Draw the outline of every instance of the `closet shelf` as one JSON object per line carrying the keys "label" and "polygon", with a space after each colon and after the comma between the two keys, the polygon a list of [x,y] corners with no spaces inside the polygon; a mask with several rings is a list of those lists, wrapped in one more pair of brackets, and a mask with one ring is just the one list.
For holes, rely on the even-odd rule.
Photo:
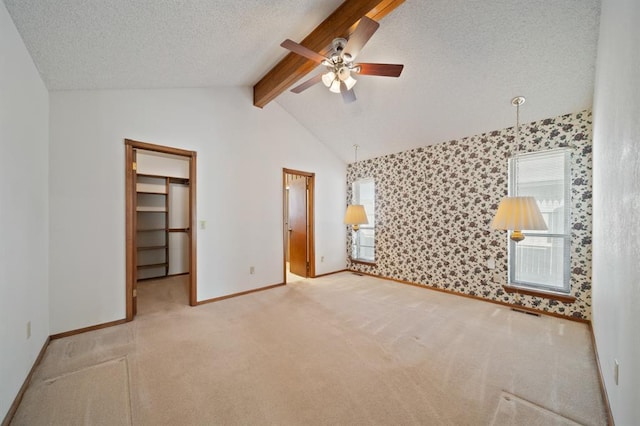
{"label": "closet shelf", "polygon": [[139,265],[138,264],[137,269],[141,270],[144,269],[150,269],[162,267],[167,267],[169,263],[165,262],[164,263],[148,264],[143,265]]}
{"label": "closet shelf", "polygon": [[142,190],[137,190],[136,193],[139,194],[144,194],[157,195],[161,195],[165,196],[168,194],[165,192],[156,191]]}
{"label": "closet shelf", "polygon": [[136,210],[138,212],[157,213],[167,213],[166,207],[154,207],[146,206],[142,207],[138,206]]}
{"label": "closet shelf", "polygon": [[137,250],[141,251],[152,250],[166,249],[167,247],[167,245],[157,245],[155,246],[147,246],[137,247]]}
{"label": "closet shelf", "polygon": [[170,265],[183,265],[185,261],[177,262],[173,260],[171,256],[183,255],[181,249],[177,255],[177,251],[173,249],[181,239],[175,237],[174,232],[189,232],[188,228],[173,229],[168,222],[171,216],[173,226],[189,226],[184,219],[189,217],[183,212],[184,208],[181,202],[187,202],[188,192],[183,189],[177,189],[174,194],[174,184],[189,185],[189,180],[164,176],[137,174],[135,193],[136,201],[136,213],[135,218],[136,232],[135,249],[137,253],[137,280],[165,277],[169,274]]}

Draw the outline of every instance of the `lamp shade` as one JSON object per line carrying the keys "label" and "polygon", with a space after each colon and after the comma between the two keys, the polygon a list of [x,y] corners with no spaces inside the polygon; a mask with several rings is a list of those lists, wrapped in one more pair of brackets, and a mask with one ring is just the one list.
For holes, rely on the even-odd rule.
{"label": "lamp shade", "polygon": [[365,210],[363,205],[348,205],[344,219],[344,224],[353,225],[368,224],[368,221]]}
{"label": "lamp shade", "polygon": [[492,229],[505,230],[547,230],[547,226],[538,207],[537,203],[534,197],[506,197],[501,200],[492,224]]}

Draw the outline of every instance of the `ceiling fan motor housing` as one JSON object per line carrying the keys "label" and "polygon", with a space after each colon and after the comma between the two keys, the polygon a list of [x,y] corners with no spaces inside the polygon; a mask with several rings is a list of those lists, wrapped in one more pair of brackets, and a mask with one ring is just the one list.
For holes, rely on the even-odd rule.
{"label": "ceiling fan motor housing", "polygon": [[329,55],[330,60],[325,63],[329,71],[333,72],[337,78],[343,81],[349,78],[353,69],[352,56],[345,52],[344,49],[347,44],[347,40],[343,38],[335,38],[332,42],[332,48]]}
{"label": "ceiling fan motor housing", "polygon": [[343,38],[335,38],[332,42],[332,52],[334,52],[340,54],[342,53],[347,43],[347,40]]}

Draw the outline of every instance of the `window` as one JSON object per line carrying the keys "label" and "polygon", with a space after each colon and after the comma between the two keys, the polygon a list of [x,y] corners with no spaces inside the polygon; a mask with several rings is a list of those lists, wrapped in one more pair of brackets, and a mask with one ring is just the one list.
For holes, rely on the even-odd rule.
{"label": "window", "polygon": [[352,258],[358,260],[373,262],[375,259],[375,184],[373,179],[364,179],[353,182],[353,195],[352,200],[353,204],[360,204],[364,205],[367,217],[369,223],[365,225],[360,225],[359,231],[354,233],[354,242],[352,245]]}
{"label": "window", "polygon": [[524,240],[518,243],[509,240],[509,280],[511,285],[538,290],[567,293],[570,291],[570,151],[566,149],[555,150],[517,155],[509,161],[509,191],[511,196],[532,196],[536,198],[538,205],[548,227],[548,231],[522,231],[525,236]]}

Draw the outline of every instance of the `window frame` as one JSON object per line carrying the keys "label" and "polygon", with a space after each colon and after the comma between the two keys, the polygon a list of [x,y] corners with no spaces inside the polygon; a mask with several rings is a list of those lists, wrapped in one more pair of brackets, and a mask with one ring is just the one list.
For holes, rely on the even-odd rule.
{"label": "window frame", "polygon": [[517,154],[509,158],[508,169],[508,190],[509,196],[518,196],[518,186],[517,182],[518,168],[518,162],[521,158],[562,153],[564,157],[564,199],[565,203],[564,226],[565,233],[550,233],[546,231],[530,231],[522,230],[524,237],[558,238],[563,240],[563,283],[562,288],[537,282],[516,280],[516,259],[517,243],[508,238],[508,286],[538,292],[565,295],[569,295],[571,291],[571,179],[571,150],[567,148],[554,149]]}
{"label": "window frame", "polygon": [[[352,240],[351,259],[356,263],[374,264],[376,257],[376,251],[375,210],[376,186],[374,177],[365,177],[353,181],[352,186],[352,204],[363,204],[360,200],[360,185],[364,183],[369,183],[373,184],[373,209],[368,209],[365,207],[369,224],[365,224],[359,225],[359,230],[352,233]],[[371,230],[373,233],[373,245],[370,247],[373,252],[373,258],[362,257],[360,247],[362,247],[360,243],[359,236],[360,230]]]}

